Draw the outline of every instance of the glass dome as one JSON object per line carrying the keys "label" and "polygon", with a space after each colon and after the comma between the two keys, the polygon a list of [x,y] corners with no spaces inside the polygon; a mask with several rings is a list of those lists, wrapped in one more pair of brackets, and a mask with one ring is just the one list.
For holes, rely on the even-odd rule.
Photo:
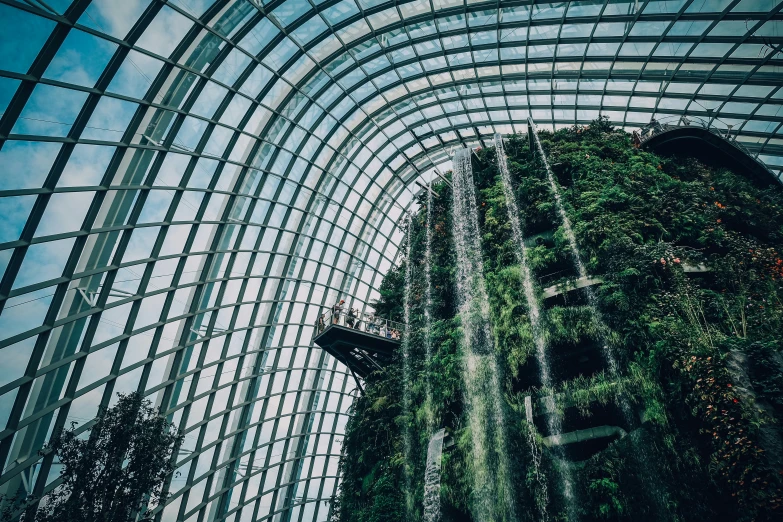
{"label": "glass dome", "polygon": [[342,436],[357,385],[346,368],[311,342],[317,315],[340,298],[364,311],[377,296],[382,276],[397,260],[403,216],[421,187],[448,167],[451,147],[490,144],[493,134],[523,131],[530,116],[542,128],[558,129],[604,116],[629,131],[655,120],[675,122],[686,116],[729,134],[780,177],[783,166],[783,0],[589,0],[566,2],[443,0],[217,0],[3,0],[0,4],[0,275],[0,412],[6,428],[0,434],[1,492],[43,492],[60,473],[55,460],[37,454],[55,428],[89,421],[120,392],[142,391],[187,433],[161,520],[325,521],[337,483]]}

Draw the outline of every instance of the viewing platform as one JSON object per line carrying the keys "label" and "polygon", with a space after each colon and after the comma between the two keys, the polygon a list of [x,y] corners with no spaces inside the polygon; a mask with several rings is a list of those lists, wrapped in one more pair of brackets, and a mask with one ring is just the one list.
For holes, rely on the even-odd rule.
{"label": "viewing platform", "polygon": [[717,163],[741,171],[748,172],[764,183],[776,182],[783,185],[783,180],[777,177],[764,162],[759,159],[759,152],[754,153],[747,149],[739,139],[737,133],[732,134],[732,127],[728,126],[724,129],[714,127],[715,119],[711,116],[705,119],[699,117],[682,115],[676,118],[672,116],[668,117],[668,121],[653,120],[634,135],[637,145],[646,149],[661,153],[681,153],[698,158],[708,163]]}
{"label": "viewing platform", "polygon": [[354,375],[364,378],[372,372],[381,368],[390,361],[395,351],[399,348],[406,328],[406,324],[377,317],[371,314],[354,313],[349,310],[330,310],[318,317],[316,324],[316,335],[312,341],[348,367]]}

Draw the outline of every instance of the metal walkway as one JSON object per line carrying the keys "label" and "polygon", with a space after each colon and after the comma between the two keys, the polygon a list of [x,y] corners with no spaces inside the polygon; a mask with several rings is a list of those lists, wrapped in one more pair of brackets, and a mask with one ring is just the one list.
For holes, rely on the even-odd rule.
{"label": "metal walkway", "polygon": [[376,317],[372,315],[356,313],[339,308],[328,311],[316,320],[316,335],[313,342],[344,364],[357,376],[364,378],[372,372],[382,368],[391,358],[400,345],[406,324]]}

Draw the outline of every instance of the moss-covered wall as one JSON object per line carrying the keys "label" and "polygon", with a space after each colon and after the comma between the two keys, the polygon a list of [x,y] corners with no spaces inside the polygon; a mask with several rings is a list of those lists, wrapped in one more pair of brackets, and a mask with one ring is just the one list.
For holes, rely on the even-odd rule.
{"label": "moss-covered wall", "polygon": [[[556,368],[564,377],[551,391],[537,388],[531,331],[494,149],[479,151],[473,161],[495,345],[502,368],[507,407],[507,430],[516,481],[520,520],[540,520],[534,500],[538,490],[526,433],[524,397],[556,394],[568,425],[588,425],[625,400],[641,417],[639,423],[623,426],[629,433],[584,460],[572,463],[579,520],[778,520],[783,513],[782,482],[783,356],[783,193],[777,185],[760,186],[739,173],[709,167],[687,158],[665,158],[634,148],[628,135],[599,120],[590,126],[540,134],[589,273],[604,280],[595,287],[601,322],[578,290],[544,301],[543,317],[549,349],[565,351],[598,342],[608,342],[620,361],[618,376],[602,368]],[[333,517],[344,522],[405,520],[406,468],[410,478],[411,502],[418,517],[421,511],[428,411],[451,433],[456,447],[444,454],[441,497],[444,521],[469,520],[471,496],[470,437],[462,415],[459,324],[454,301],[454,252],[451,227],[449,186],[436,183],[432,227],[433,358],[426,368],[424,353],[424,267],[426,199],[413,221],[412,241],[406,260],[413,265],[412,312],[412,412],[401,411],[402,370],[400,360],[369,377],[349,423],[341,469],[343,480]],[[572,259],[540,158],[530,152],[527,140],[515,135],[507,140],[506,151],[525,236],[543,235],[528,241],[530,264],[541,298],[545,287],[573,281]],[[387,274],[376,309],[378,315],[401,319],[405,266]],[[551,520],[567,520],[568,514],[549,450],[544,450],[542,465],[548,488],[548,513]],[[402,430],[411,430],[415,462],[403,462]],[[426,402],[426,382],[432,388],[432,402]],[[699,267],[699,273],[686,273],[684,267]]]}

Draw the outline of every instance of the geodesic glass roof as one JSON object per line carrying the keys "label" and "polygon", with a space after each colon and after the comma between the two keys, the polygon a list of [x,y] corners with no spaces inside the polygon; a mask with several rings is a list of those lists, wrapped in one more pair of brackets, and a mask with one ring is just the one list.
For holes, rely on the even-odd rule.
{"label": "geodesic glass roof", "polygon": [[0,420],[1,491],[43,492],[58,476],[58,463],[37,453],[54,429],[73,421],[86,423],[119,392],[143,391],[187,432],[161,520],[325,520],[336,485],[342,434],[356,386],[345,368],[310,342],[317,313],[341,297],[360,310],[369,306],[401,243],[400,218],[436,166],[445,169],[452,146],[489,144],[492,134],[522,131],[529,116],[543,129],[587,123],[602,114],[628,129],[685,115],[727,132],[779,175],[783,162],[783,2],[779,0],[706,0],[533,2],[529,1],[231,0],[0,0]]}

